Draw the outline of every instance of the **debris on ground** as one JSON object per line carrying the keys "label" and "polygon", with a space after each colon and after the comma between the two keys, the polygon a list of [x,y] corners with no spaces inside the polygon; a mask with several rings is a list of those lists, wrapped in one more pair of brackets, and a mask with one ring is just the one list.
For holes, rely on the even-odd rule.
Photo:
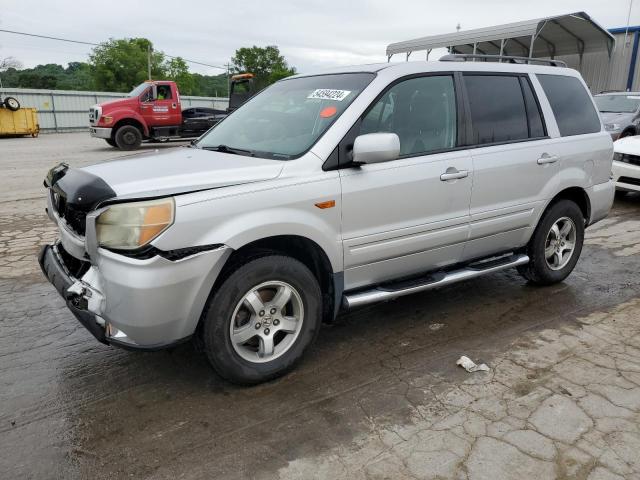
{"label": "debris on ground", "polygon": [[490,368],[484,363],[479,364],[479,365],[474,362],[468,357],[463,355],[457,360],[456,364],[464,368],[468,372],[472,373],[478,371],[490,371]]}

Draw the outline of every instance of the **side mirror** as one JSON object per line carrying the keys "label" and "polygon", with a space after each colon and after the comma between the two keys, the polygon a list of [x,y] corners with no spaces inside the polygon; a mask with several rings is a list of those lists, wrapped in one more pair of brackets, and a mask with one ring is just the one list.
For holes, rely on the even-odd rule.
{"label": "side mirror", "polygon": [[400,141],[398,135],[394,133],[373,133],[357,136],[354,142],[353,149],[353,162],[356,164],[371,164],[389,161],[397,159],[400,153]]}

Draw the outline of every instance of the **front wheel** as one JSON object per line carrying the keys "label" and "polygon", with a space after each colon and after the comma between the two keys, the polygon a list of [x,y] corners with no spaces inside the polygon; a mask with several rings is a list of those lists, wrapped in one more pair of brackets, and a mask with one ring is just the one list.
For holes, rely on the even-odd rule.
{"label": "front wheel", "polygon": [[142,135],[139,129],[132,125],[123,125],[116,130],[115,137],[115,142],[118,148],[122,150],[132,150],[137,148],[141,145],[142,139]]}
{"label": "front wheel", "polygon": [[316,278],[306,266],[293,258],[277,255],[268,255],[250,261],[240,266],[228,277],[209,301],[204,316],[202,329],[204,349],[210,362],[218,374],[231,382],[248,385],[267,381],[282,375],[292,369],[316,338],[321,322],[321,292]]}
{"label": "front wheel", "polygon": [[581,210],[575,202],[568,200],[561,200],[549,208],[543,215],[526,249],[531,262],[518,268],[519,273],[532,283],[540,285],[549,285],[563,281],[573,270],[580,256],[584,240],[585,221]]}
{"label": "front wheel", "polygon": [[117,144],[116,143],[113,139],[109,138],[104,140],[106,141],[106,142],[109,146],[117,148]]}

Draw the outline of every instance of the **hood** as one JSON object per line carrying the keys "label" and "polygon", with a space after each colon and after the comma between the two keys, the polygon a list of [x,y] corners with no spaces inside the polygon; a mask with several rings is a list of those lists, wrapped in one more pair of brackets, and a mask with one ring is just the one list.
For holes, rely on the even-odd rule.
{"label": "hood", "polygon": [[111,161],[82,168],[84,172],[100,178],[113,190],[118,198],[138,198],[162,196],[269,180],[279,176],[284,162],[191,148],[176,148],[158,152],[139,154],[120,160]]}
{"label": "hood", "polygon": [[97,104],[97,106],[101,107],[103,114],[123,107],[135,107],[138,105],[139,101],[138,97],[127,97],[123,98],[120,98],[104,102]]}
{"label": "hood", "polygon": [[608,124],[620,124],[622,129],[623,128],[631,123],[634,117],[634,113],[629,113],[621,112],[623,113],[609,112],[600,112],[603,123]]}
{"label": "hood", "polygon": [[614,146],[614,152],[619,153],[631,155],[640,156],[640,136],[628,136],[615,141],[613,144]]}

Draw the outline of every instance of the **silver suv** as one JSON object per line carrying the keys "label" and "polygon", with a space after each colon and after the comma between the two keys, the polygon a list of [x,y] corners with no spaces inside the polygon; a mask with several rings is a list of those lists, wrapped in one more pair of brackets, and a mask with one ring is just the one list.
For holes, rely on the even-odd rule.
{"label": "silver suv", "polygon": [[41,269],[63,297],[72,313],[101,343],[151,351],[197,337],[217,373],[233,382],[249,384],[271,379],[291,369],[316,338],[322,322],[332,321],[339,311],[443,286],[514,266],[532,284],[547,285],[562,281],[574,268],[582,250],[585,228],[606,216],[613,202],[612,141],[578,72],[562,67],[489,62],[440,61],[358,66],[312,75],[299,75],[275,83],[217,125],[191,146],[75,169],[59,164],[47,174],[48,215],[59,227],[59,240],[40,251]]}

